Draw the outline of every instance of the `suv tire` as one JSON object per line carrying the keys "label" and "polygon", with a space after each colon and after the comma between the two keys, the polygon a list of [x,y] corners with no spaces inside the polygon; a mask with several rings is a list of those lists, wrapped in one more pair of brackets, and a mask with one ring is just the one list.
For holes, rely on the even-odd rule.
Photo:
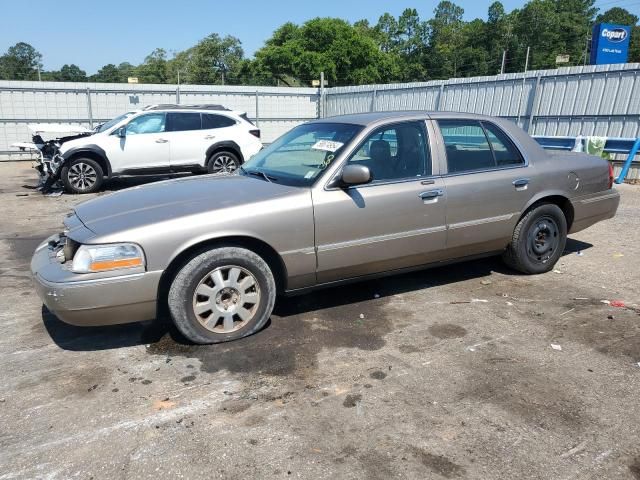
{"label": "suv tire", "polygon": [[207,171],[211,174],[226,175],[234,173],[240,165],[240,161],[237,156],[237,155],[229,151],[219,151],[212,154],[207,161]]}
{"label": "suv tire", "polygon": [[61,172],[61,179],[67,192],[75,194],[83,194],[96,192],[103,185],[104,175],[102,168],[95,160],[88,158],[75,158],[64,165]]}
{"label": "suv tire", "polygon": [[539,274],[551,271],[562,254],[566,245],[567,235],[567,222],[563,212],[556,204],[541,204],[527,212],[519,221],[514,230],[512,240],[503,255],[504,262],[511,268],[527,274]]}
{"label": "suv tire", "polygon": [[191,258],[177,273],[169,289],[168,300],[169,311],[178,330],[189,340],[198,344],[207,344],[224,342],[238,339],[253,334],[262,328],[270,317],[275,303],[276,289],[274,277],[267,263],[255,253],[247,249],[236,247],[220,247],[199,254]]}

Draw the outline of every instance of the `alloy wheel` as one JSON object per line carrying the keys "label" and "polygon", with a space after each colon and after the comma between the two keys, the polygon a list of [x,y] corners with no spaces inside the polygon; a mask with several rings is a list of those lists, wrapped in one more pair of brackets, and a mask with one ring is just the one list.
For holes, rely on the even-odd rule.
{"label": "alloy wheel", "polygon": [[229,333],[240,329],[253,319],[257,312],[261,296],[257,280],[253,274],[242,267],[230,265],[219,267],[205,275],[198,284],[193,295],[193,311],[197,320],[204,328],[215,333]]}
{"label": "alloy wheel", "polygon": [[69,169],[68,176],[69,182],[76,190],[83,191],[91,189],[95,184],[97,180],[97,171],[90,165],[83,162],[79,162],[72,165]]}
{"label": "alloy wheel", "polygon": [[212,168],[211,173],[216,174],[230,174],[236,171],[237,167],[236,161],[231,157],[227,155],[220,155],[213,160]]}

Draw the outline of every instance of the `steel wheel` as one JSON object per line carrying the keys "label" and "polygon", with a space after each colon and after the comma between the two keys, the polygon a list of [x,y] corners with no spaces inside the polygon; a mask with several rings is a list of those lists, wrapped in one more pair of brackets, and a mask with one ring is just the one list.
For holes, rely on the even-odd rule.
{"label": "steel wheel", "polygon": [[240,329],[253,319],[256,314],[260,300],[260,290],[256,278],[247,270],[238,266],[223,266],[215,269],[203,277],[196,287],[193,298],[193,311],[199,323],[208,330],[215,333],[229,333]]}
{"label": "steel wheel", "polygon": [[527,237],[527,254],[532,261],[539,263],[546,263],[554,254],[558,248],[560,241],[559,227],[554,219],[549,216],[541,216],[530,228]]}
{"label": "steel wheel", "polygon": [[216,174],[231,174],[237,170],[238,166],[236,160],[230,156],[226,154],[222,154],[212,159],[211,173]]}
{"label": "steel wheel", "polygon": [[81,191],[90,190],[96,183],[98,176],[96,171],[93,166],[83,162],[76,162],[69,168],[68,177],[69,182],[76,190]]}

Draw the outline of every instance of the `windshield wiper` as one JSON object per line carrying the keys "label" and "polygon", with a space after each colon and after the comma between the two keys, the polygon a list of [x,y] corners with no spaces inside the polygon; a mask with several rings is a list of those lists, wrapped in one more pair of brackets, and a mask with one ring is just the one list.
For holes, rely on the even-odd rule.
{"label": "windshield wiper", "polygon": [[263,178],[269,182],[271,184],[273,180],[277,180],[277,178],[268,175],[264,172],[259,170],[247,170],[242,167],[240,167],[241,171],[247,174],[255,176],[259,176]]}

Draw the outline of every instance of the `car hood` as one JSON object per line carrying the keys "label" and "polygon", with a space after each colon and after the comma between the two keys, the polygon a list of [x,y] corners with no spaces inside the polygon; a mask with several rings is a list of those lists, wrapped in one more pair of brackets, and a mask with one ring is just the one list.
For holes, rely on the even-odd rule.
{"label": "car hood", "polygon": [[112,234],[123,231],[142,228],[147,225],[155,224],[190,216],[267,201],[280,197],[300,193],[300,188],[286,186],[255,178],[240,175],[224,176],[204,175],[160,182],[132,188],[93,199],[75,207],[75,213],[85,226],[98,235]]}

